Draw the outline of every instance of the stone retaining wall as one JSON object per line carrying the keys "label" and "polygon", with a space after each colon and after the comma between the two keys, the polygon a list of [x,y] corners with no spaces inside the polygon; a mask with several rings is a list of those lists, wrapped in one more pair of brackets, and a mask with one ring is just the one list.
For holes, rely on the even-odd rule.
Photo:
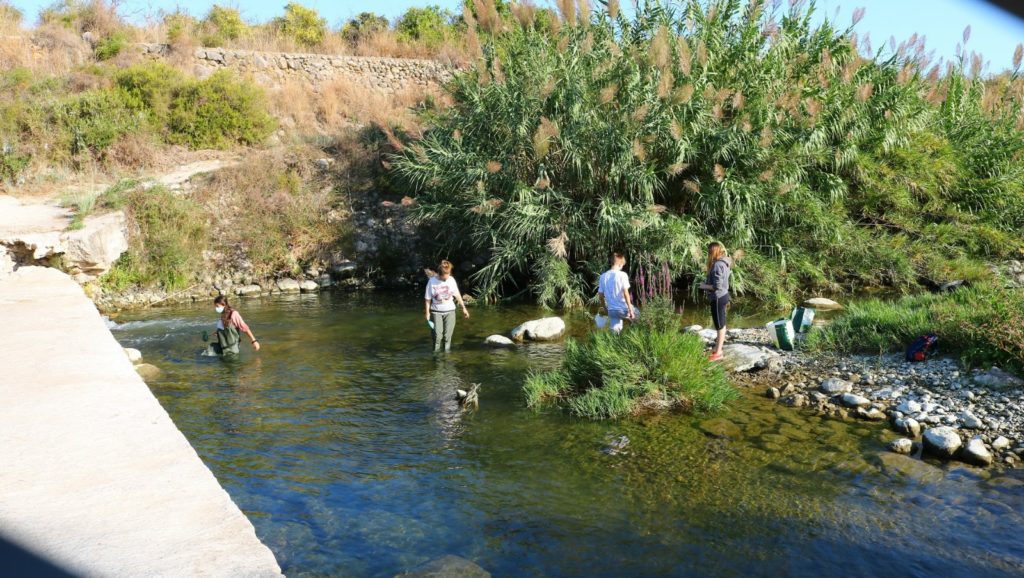
{"label": "stone retaining wall", "polygon": [[[438,84],[450,79],[455,69],[451,66],[437,61],[428,60],[301,53],[281,53],[211,48],[198,48],[193,54],[197,75],[202,77],[222,68],[230,68],[245,74],[250,74],[261,84],[271,87],[288,80],[306,81],[314,85],[337,78],[345,78],[365,86],[388,92],[393,92],[412,87],[425,87]],[[140,49],[144,55],[156,58],[167,57],[170,52],[169,46],[164,44],[139,44]]]}

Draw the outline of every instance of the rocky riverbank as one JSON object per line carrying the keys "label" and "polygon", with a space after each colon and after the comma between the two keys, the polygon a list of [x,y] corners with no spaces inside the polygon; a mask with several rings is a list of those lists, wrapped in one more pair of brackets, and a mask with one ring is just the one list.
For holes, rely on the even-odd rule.
{"label": "rocky riverbank", "polygon": [[[783,405],[837,418],[884,422],[905,437],[888,444],[888,449],[900,453],[955,459],[982,466],[997,464],[1008,467],[1020,467],[1024,458],[1024,380],[998,369],[965,371],[952,358],[936,358],[920,363],[906,363],[901,355],[859,356],[813,355],[802,351],[788,352],[776,350],[766,329],[729,330],[725,364],[734,374],[733,380],[738,386],[763,389],[766,395]],[[700,333],[700,328],[688,328]]]}

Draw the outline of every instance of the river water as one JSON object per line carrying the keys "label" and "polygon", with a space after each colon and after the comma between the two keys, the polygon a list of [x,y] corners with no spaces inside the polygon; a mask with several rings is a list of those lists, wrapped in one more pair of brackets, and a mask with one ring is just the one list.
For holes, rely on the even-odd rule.
{"label": "river water", "polygon": [[[201,333],[216,321],[211,306],[158,309],[116,319],[112,330],[123,345],[140,349],[164,374],[149,385],[174,420],[277,557],[287,576],[394,576],[421,563],[450,554],[472,560],[495,576],[965,576],[1024,576],[1024,476],[1020,470],[998,473],[956,464],[941,466],[879,451],[894,435],[881,426],[822,419],[777,405],[749,391],[715,416],[665,415],[625,421],[591,422],[576,420],[552,409],[538,414],[524,407],[521,386],[527,371],[552,367],[560,361],[561,345],[529,345],[510,350],[489,350],[481,345],[484,338],[544,313],[530,306],[476,308],[470,321],[459,320],[453,354],[434,357],[417,295],[329,294],[243,301],[240,309],[264,347],[255,355],[248,347],[235,363],[201,356]],[[479,411],[462,413],[454,400],[454,390],[481,383]],[[631,441],[622,455],[602,453],[609,439],[625,434]],[[737,326],[763,321],[764,315],[737,316]],[[586,331],[586,317],[571,318],[573,332]],[[729,430],[729,439],[706,435],[711,430]]]}

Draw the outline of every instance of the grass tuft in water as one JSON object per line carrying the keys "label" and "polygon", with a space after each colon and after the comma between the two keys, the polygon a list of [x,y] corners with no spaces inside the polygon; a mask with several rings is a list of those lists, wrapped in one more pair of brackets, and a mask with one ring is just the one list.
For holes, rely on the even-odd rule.
{"label": "grass tuft in water", "polygon": [[698,336],[680,333],[678,318],[667,299],[659,298],[646,306],[642,318],[618,335],[603,331],[594,332],[584,341],[568,340],[562,367],[550,372],[531,373],[524,386],[528,406],[535,408],[551,403],[567,408],[573,415],[594,419],[617,418],[636,414],[652,408],[676,407],[699,411],[714,411],[737,396],[737,391],[728,383],[721,365],[708,362],[704,344]]}

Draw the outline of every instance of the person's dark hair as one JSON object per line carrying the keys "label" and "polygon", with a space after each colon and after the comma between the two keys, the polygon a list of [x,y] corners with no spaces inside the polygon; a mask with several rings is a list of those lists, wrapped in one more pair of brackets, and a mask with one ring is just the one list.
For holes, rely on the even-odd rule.
{"label": "person's dark hair", "polygon": [[216,296],[213,304],[223,306],[224,310],[221,314],[221,320],[225,328],[228,327],[231,316],[234,310],[229,303],[227,298],[224,294]]}

